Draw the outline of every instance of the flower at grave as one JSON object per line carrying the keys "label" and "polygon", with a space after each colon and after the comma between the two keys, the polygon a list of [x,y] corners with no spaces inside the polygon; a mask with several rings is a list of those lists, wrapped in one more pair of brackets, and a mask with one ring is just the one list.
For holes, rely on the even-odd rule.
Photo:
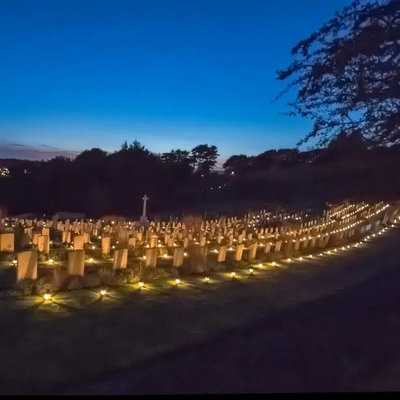
{"label": "flower at grave", "polygon": [[143,286],[144,288],[144,282],[141,282],[141,280],[138,284],[138,286],[142,288]]}
{"label": "flower at grave", "polygon": [[52,295],[48,293],[45,293],[43,297],[45,301],[47,301],[51,299]]}

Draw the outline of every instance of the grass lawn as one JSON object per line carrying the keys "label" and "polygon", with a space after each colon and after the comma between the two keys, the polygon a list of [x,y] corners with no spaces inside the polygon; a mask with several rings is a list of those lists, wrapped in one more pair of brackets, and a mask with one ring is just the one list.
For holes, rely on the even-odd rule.
{"label": "grass lawn", "polygon": [[99,290],[82,290],[65,292],[55,295],[51,301],[45,302],[37,297],[0,299],[1,331],[0,352],[0,393],[25,393],[40,392],[52,387],[69,384],[140,363],[157,355],[199,342],[216,335],[229,335],[229,328],[247,325],[263,317],[337,291],[368,278],[379,269],[384,268],[393,260],[399,237],[399,229],[394,229],[357,248],[339,252],[329,256],[325,255],[290,263],[279,262],[277,267],[254,268],[255,273],[252,277],[247,270],[237,271],[237,277],[233,279],[226,273],[212,273],[210,283],[206,284],[199,277],[182,278],[182,283],[177,288],[172,279],[159,281],[140,290],[135,284],[111,289],[104,298],[99,295]]}

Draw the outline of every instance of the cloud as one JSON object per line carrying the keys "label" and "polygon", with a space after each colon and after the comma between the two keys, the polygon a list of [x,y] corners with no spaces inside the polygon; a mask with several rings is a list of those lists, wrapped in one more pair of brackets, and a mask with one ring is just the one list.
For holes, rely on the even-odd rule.
{"label": "cloud", "polygon": [[11,158],[32,160],[36,161],[52,159],[58,156],[63,156],[73,158],[77,156],[80,152],[71,151],[45,145],[27,145],[15,143],[0,143],[0,159]]}
{"label": "cloud", "polygon": [[28,148],[30,147],[22,144],[12,143],[10,144],[9,145],[9,146],[14,147]]}

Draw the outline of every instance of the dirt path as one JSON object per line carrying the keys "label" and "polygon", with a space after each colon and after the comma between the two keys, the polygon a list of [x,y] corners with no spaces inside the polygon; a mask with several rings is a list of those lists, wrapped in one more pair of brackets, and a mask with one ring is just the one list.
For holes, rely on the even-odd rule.
{"label": "dirt path", "polygon": [[[230,334],[183,351],[174,352],[115,376],[108,376],[92,384],[80,385],[61,392],[67,394],[89,394],[208,393],[322,391],[365,390],[400,390],[400,371],[397,367],[400,363],[399,333],[400,329],[400,258],[396,250],[400,241],[400,233],[397,229],[387,248],[384,268],[379,272],[379,253],[369,259],[369,264],[375,263],[376,273],[368,279],[326,297],[264,319],[248,327],[234,330]],[[385,372],[390,371],[390,380]]]}

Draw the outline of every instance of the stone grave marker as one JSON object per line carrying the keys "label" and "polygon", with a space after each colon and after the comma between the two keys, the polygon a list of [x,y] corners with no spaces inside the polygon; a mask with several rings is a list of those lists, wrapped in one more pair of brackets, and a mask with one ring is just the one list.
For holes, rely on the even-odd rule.
{"label": "stone grave marker", "polygon": [[37,251],[25,251],[17,254],[17,281],[24,279],[37,279]]}
{"label": "stone grave marker", "polygon": [[114,254],[113,264],[113,268],[116,269],[122,269],[127,267],[128,255],[128,249],[118,249],[120,250],[116,250]]}
{"label": "stone grave marker", "polygon": [[80,235],[78,235],[73,237],[73,249],[76,250],[83,250],[84,248],[84,236]]}
{"label": "stone grave marker", "polygon": [[128,248],[135,248],[136,246],[136,237],[132,237],[128,239]]}
{"label": "stone grave marker", "polygon": [[227,247],[226,245],[224,246],[220,246],[218,251],[217,262],[225,262],[226,258],[227,251]]}
{"label": "stone grave marker", "polygon": [[240,261],[242,258],[243,253],[244,249],[244,244],[239,244],[236,249],[235,255],[235,259],[236,261]]}
{"label": "stone grave marker", "polygon": [[86,244],[90,242],[90,237],[89,233],[85,232],[82,235],[84,245],[85,244]]}
{"label": "stone grave marker", "polygon": [[178,268],[182,266],[184,261],[184,248],[182,247],[176,247],[174,251],[173,263],[173,267]]}
{"label": "stone grave marker", "polygon": [[264,249],[264,253],[270,253],[271,247],[272,242],[271,244],[271,242],[267,242],[265,245]]}
{"label": "stone grave marker", "polygon": [[84,270],[85,254],[84,250],[74,250],[68,252],[68,264],[67,268],[70,275],[75,275],[84,276]]}
{"label": "stone grave marker", "polygon": [[37,244],[37,248],[40,253],[43,253],[48,254],[50,251],[50,237],[47,235],[40,235],[38,238]]}
{"label": "stone grave marker", "polygon": [[7,252],[13,252],[14,250],[14,233],[5,233],[0,235],[0,251]]}
{"label": "stone grave marker", "polygon": [[71,232],[69,231],[63,231],[62,234],[62,243],[70,243],[71,241]]}
{"label": "stone grave marker", "polygon": [[258,247],[258,243],[257,242],[250,244],[250,248],[248,254],[248,261],[251,261],[255,259],[256,257]]}
{"label": "stone grave marker", "polygon": [[103,254],[108,255],[110,254],[111,242],[111,238],[109,237],[102,237],[101,241],[102,253]]}
{"label": "stone grave marker", "polygon": [[146,256],[145,262],[145,266],[148,267],[156,267],[157,257],[157,248],[146,248],[145,251],[145,258]]}

